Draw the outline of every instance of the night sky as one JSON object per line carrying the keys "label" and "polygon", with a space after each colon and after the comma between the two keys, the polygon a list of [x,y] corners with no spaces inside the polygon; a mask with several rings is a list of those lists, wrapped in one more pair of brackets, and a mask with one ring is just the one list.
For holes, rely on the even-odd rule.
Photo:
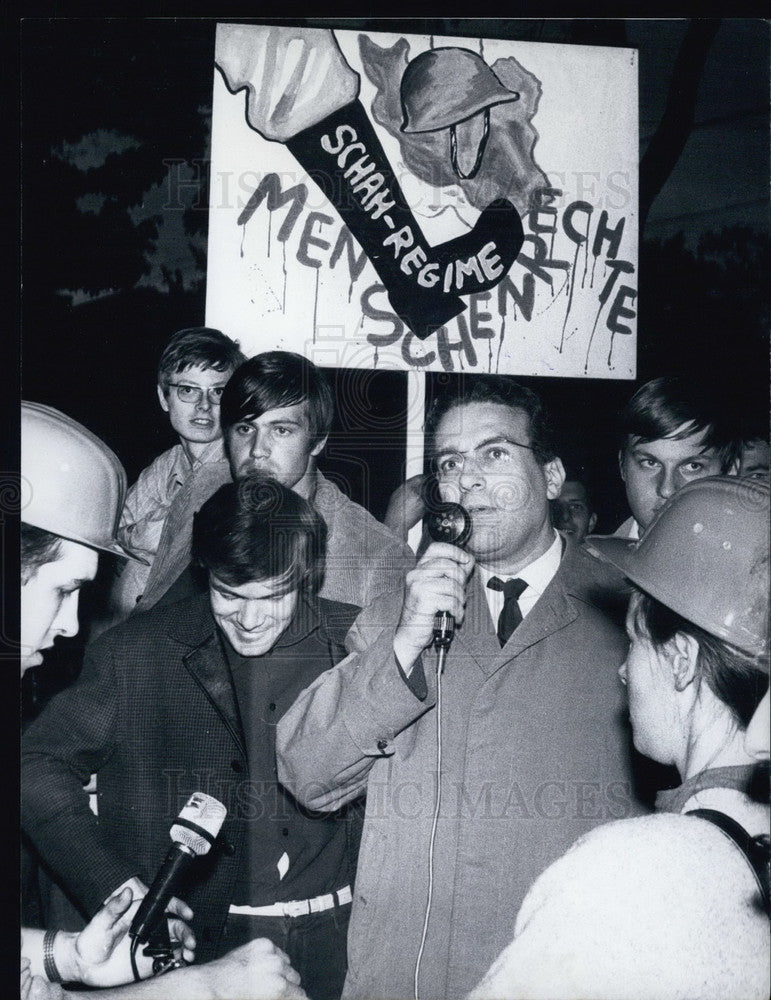
{"label": "night sky", "polygon": [[[132,481],[144,465],[174,440],[155,399],[154,372],[158,354],[174,329],[204,323],[209,140],[215,21],[203,19],[28,19],[21,22],[23,396],[60,407],[103,437],[121,457]],[[650,210],[639,257],[639,380],[668,371],[687,371],[698,377],[720,373],[723,388],[733,385],[765,402],[768,313],[768,26],[759,20],[723,20],[710,45],[698,87],[693,127],[683,152]],[[640,151],[643,156],[666,108],[678,52],[689,27],[685,20],[610,21],[597,24],[550,20],[368,22],[351,19],[308,24],[432,33],[633,46],[640,51]],[[391,489],[399,482],[403,435],[379,432],[405,409],[404,379],[397,373],[348,374],[344,396],[366,398],[372,410],[366,433],[349,446],[343,443],[356,431],[355,415],[342,413],[325,467],[380,517]],[[635,386],[628,382],[528,379],[558,409],[565,452],[596,468],[602,528],[610,531],[625,512],[614,463],[616,414]],[[377,483],[363,467],[371,449],[378,449]]]}

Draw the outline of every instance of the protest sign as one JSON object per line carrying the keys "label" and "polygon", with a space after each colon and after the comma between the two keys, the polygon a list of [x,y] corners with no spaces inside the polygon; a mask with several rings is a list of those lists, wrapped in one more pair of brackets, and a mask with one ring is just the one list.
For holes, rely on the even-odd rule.
{"label": "protest sign", "polygon": [[215,52],[206,322],[237,337],[248,354],[273,348],[298,351],[322,366],[628,379],[635,377],[637,292],[637,57],[628,49],[254,25],[219,24]]}

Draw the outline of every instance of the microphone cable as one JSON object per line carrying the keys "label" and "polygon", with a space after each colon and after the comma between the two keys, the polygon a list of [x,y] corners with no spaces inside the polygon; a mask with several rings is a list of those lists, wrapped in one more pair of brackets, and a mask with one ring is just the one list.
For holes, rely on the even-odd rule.
{"label": "microphone cable", "polygon": [[434,852],[441,802],[442,737],[442,678],[447,650],[450,642],[438,644],[438,650],[436,672],[437,677],[436,730],[437,755],[436,760],[436,788],[434,809],[429,843],[428,864],[428,890],[421,939],[414,974],[414,1000],[419,1000],[419,982],[420,968],[426,943],[433,894],[434,876]]}
{"label": "microphone cable", "polygon": [[130,948],[130,955],[131,967],[135,982],[141,982],[136,960],[136,954],[140,943],[138,938],[134,937],[131,941]]}
{"label": "microphone cable", "polygon": [[[447,653],[453,640],[455,623],[452,615],[445,611],[436,614],[434,633],[434,645],[437,650],[436,672],[437,688],[436,713],[436,790],[433,816],[429,841],[428,864],[428,888],[422,932],[414,973],[414,1000],[419,1000],[419,982],[420,968],[426,944],[434,887],[434,855],[441,801],[442,753],[442,679]],[[468,513],[460,504],[441,501],[440,497],[427,496],[426,528],[433,541],[449,543],[462,548],[471,536],[472,522]]]}

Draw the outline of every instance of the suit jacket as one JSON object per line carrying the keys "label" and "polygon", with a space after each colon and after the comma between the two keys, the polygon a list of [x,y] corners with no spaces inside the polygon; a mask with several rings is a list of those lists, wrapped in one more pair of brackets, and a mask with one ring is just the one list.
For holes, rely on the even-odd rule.
{"label": "suit jacket", "polygon": [[[435,840],[433,902],[421,972],[421,997],[465,997],[509,939],[524,895],[537,876],[581,835],[596,825],[642,811],[634,801],[624,691],[616,673],[628,646],[623,632],[596,605],[603,569],[585,551],[569,547],[558,571],[531,612],[501,650],[477,574],[470,579],[465,619],[457,630],[442,677],[441,759],[441,805]],[[362,613],[352,633],[358,650],[304,691],[280,722],[277,739],[279,778],[308,806],[333,809],[367,788],[367,807],[349,935],[349,968],[344,997],[410,997],[426,906],[429,847],[437,780],[437,687],[434,652],[425,653],[407,682],[393,656],[392,641],[402,595],[395,595]]]}
{"label": "suit jacket", "polygon": [[[242,801],[243,782],[249,779],[248,762],[235,694],[206,595],[138,616],[107,632],[89,647],[78,683],[55,698],[27,732],[22,747],[22,820],[42,856],[88,913],[94,913],[113,890],[133,874],[149,885],[168,849],[170,827],[189,796],[198,789],[221,800],[229,810],[222,831],[210,853],[196,862],[183,897],[194,910],[198,960],[213,958],[233,893],[237,871],[246,859],[245,833],[249,825],[239,813],[255,804]],[[288,686],[284,710],[307,682],[334,662],[332,650],[339,648],[356,609],[319,601],[320,641],[328,653],[309,663],[308,652],[296,654],[298,683]],[[98,818],[91,812],[83,786],[97,772]],[[301,841],[293,853],[300,855]]]}

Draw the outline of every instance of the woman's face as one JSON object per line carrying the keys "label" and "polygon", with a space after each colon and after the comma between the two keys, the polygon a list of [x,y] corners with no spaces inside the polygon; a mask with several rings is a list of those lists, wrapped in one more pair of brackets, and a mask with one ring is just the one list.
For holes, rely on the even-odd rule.
{"label": "woman's face", "polygon": [[675,738],[679,733],[678,717],[674,704],[674,678],[667,648],[657,649],[651,641],[636,632],[634,626],[634,614],[637,601],[633,598],[626,618],[626,628],[630,643],[629,651],[619,670],[621,681],[627,686],[630,718],[633,730],[633,741],[637,750],[661,764],[671,764],[675,762]]}

